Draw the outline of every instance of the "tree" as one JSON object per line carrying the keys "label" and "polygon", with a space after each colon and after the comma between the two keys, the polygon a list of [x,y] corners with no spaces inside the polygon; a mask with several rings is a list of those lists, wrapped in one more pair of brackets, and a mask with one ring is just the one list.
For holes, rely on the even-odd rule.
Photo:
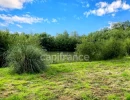
{"label": "tree", "polygon": [[43,34],[39,34],[41,35],[39,36],[41,44],[45,50],[46,49],[47,51],[51,51],[55,50],[55,42],[54,37],[51,36],[46,33],[41,33]]}

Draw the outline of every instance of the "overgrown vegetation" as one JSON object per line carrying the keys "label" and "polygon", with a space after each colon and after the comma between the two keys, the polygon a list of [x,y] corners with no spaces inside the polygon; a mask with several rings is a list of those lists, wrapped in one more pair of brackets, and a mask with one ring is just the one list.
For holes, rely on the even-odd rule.
{"label": "overgrown vegetation", "polygon": [[130,54],[130,34],[130,22],[128,21],[124,22],[118,23],[113,24],[111,28],[105,28],[99,31],[94,32],[87,35],[80,36],[76,33],[78,32],[73,32],[72,35],[69,36],[68,32],[66,31],[62,34],[58,34],[58,35],[54,37],[55,36],[48,35],[45,33],[44,33],[39,36],[41,41],[41,45],[46,49],[49,51],[75,51],[80,54],[87,55],[91,56],[90,57],[90,60],[104,60],[116,58],[125,56]]}
{"label": "overgrown vegetation", "polygon": [[[56,36],[52,36],[46,33],[36,34],[24,34],[26,33],[18,34],[19,33],[10,34],[9,31],[0,31],[0,68],[4,65],[8,66],[8,64],[16,62],[15,63],[10,65],[16,66],[17,64],[21,66],[25,65],[29,67],[29,69],[25,71],[20,71],[23,72],[29,72],[30,68],[32,65],[36,66],[38,64],[40,68],[42,63],[42,62],[39,64],[40,61],[40,54],[41,56],[46,48],[47,51],[60,51],[75,52],[79,54],[85,55],[89,55],[91,61],[92,60],[104,60],[116,58],[120,57],[120,58],[130,54],[130,21],[125,21],[127,22],[117,23],[113,24],[111,28],[105,28],[99,31],[94,32],[87,35],[80,36],[76,33],[78,32],[73,32],[70,34],[66,31],[65,31],[61,34],[57,34]],[[33,64],[35,62],[29,61],[26,62],[25,59],[36,59],[34,58],[39,59],[39,63]],[[18,61],[20,62],[16,64],[17,58],[22,59]],[[5,59],[6,55],[7,57],[7,62]],[[23,64],[19,64],[22,63],[23,61]],[[24,64],[27,63],[29,64]],[[40,71],[35,71],[38,72]]]}
{"label": "overgrown vegetation", "polygon": [[86,54],[90,56],[90,60],[104,60],[120,57],[124,57],[122,56],[129,55],[130,53],[130,45],[129,47],[130,41],[129,43],[130,37],[130,23],[129,21],[125,21],[127,22],[113,24],[112,28],[111,29],[105,28],[99,31],[91,33],[87,36],[85,36],[82,40],[81,44],[78,44],[77,48],[76,48],[78,53],[81,54]]}

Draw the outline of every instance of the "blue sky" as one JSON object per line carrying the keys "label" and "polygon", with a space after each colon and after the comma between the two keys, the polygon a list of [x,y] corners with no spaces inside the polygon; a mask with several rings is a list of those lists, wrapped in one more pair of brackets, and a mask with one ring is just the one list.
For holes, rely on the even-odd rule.
{"label": "blue sky", "polygon": [[39,33],[46,32],[52,35],[56,35],[57,33],[61,33],[66,30],[70,33],[73,31],[77,31],[80,35],[85,34],[87,34],[94,31],[99,30],[104,27],[109,27],[113,24],[111,23],[126,21],[126,20],[130,20],[130,1],[128,0],[0,0],[0,29],[5,30],[3,29],[8,29],[12,32],[16,32],[35,33]]}

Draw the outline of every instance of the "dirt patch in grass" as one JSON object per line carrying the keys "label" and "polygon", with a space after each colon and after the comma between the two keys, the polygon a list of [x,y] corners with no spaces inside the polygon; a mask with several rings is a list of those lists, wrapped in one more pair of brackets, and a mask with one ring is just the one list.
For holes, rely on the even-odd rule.
{"label": "dirt patch in grass", "polygon": [[69,96],[62,96],[57,99],[59,100],[73,100],[75,99]]}

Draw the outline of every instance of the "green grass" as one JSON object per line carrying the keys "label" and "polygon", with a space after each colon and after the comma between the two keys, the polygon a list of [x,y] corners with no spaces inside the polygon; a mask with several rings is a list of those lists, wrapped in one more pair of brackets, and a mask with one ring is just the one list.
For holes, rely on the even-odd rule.
{"label": "green grass", "polygon": [[61,64],[53,64],[44,72],[40,74],[24,74],[20,75],[16,74],[12,74],[9,72],[9,68],[1,68],[0,71],[0,100],[130,100],[130,59],[128,56],[127,58],[111,60],[107,61],[84,62],[63,63]]}

